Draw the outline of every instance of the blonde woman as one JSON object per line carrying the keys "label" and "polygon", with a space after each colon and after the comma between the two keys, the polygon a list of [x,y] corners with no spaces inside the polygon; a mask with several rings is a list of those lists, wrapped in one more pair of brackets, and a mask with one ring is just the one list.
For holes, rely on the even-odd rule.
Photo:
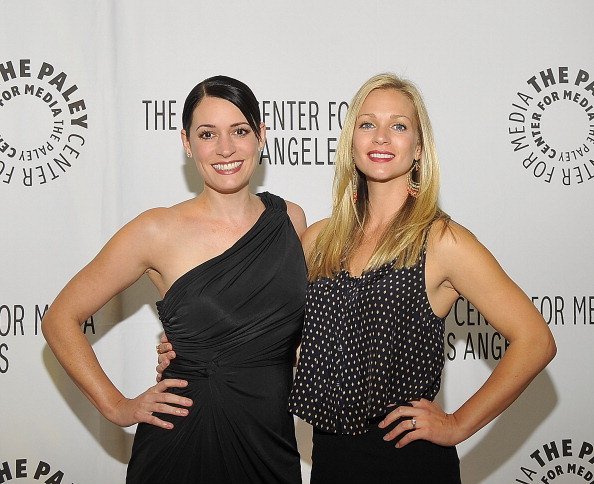
{"label": "blonde woman", "polygon": [[[359,89],[351,103],[337,149],[333,210],[330,218],[309,226],[302,239],[308,265],[309,283],[300,358],[289,409],[314,427],[311,483],[345,482],[460,483],[459,462],[455,447],[505,410],[555,355],[555,342],[544,320],[521,289],[508,277],[491,254],[470,232],[450,219],[438,206],[439,168],[430,121],[422,97],[413,84],[388,73],[372,77]],[[511,344],[485,384],[453,413],[446,413],[433,401],[439,389],[444,359],[444,319],[460,294],[469,300]]]}

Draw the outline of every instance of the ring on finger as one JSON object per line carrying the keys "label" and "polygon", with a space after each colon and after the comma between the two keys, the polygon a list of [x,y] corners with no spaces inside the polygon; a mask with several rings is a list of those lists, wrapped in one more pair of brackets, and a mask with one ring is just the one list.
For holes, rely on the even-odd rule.
{"label": "ring on finger", "polygon": [[160,345],[158,345],[160,344],[156,345],[156,348],[157,354],[160,354]]}
{"label": "ring on finger", "polygon": [[411,420],[411,427],[413,430],[416,429],[417,425],[417,421],[416,418],[413,417]]}

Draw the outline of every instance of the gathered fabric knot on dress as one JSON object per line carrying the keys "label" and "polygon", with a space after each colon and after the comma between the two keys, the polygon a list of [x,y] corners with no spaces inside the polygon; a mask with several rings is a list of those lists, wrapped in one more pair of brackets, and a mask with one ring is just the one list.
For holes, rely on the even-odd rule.
{"label": "gathered fabric knot on dress", "polygon": [[205,369],[205,373],[207,377],[211,377],[210,376],[215,374],[219,368],[219,366],[217,362],[213,360],[208,362]]}

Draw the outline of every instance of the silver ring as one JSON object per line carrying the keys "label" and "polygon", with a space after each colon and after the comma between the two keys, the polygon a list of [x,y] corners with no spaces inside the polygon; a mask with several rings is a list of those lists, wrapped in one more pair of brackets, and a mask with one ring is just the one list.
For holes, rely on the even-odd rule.
{"label": "silver ring", "polygon": [[411,420],[412,429],[416,429],[417,423],[416,418],[413,417]]}

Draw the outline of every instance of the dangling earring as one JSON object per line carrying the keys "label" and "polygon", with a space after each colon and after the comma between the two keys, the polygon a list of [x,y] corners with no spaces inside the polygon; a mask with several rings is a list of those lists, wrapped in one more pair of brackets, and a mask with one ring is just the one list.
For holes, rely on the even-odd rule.
{"label": "dangling earring", "polygon": [[[408,194],[414,198],[417,198],[420,188],[420,181],[416,181],[413,178],[413,172],[419,172],[420,168],[419,164],[419,160],[414,160],[413,164],[407,175],[407,190]],[[418,176],[420,180],[420,173]]]}
{"label": "dangling earring", "polygon": [[354,163],[354,159],[353,161],[353,174],[351,182],[352,186],[352,190],[353,202],[356,205],[358,201],[358,191],[359,175],[358,175],[356,166]]}

